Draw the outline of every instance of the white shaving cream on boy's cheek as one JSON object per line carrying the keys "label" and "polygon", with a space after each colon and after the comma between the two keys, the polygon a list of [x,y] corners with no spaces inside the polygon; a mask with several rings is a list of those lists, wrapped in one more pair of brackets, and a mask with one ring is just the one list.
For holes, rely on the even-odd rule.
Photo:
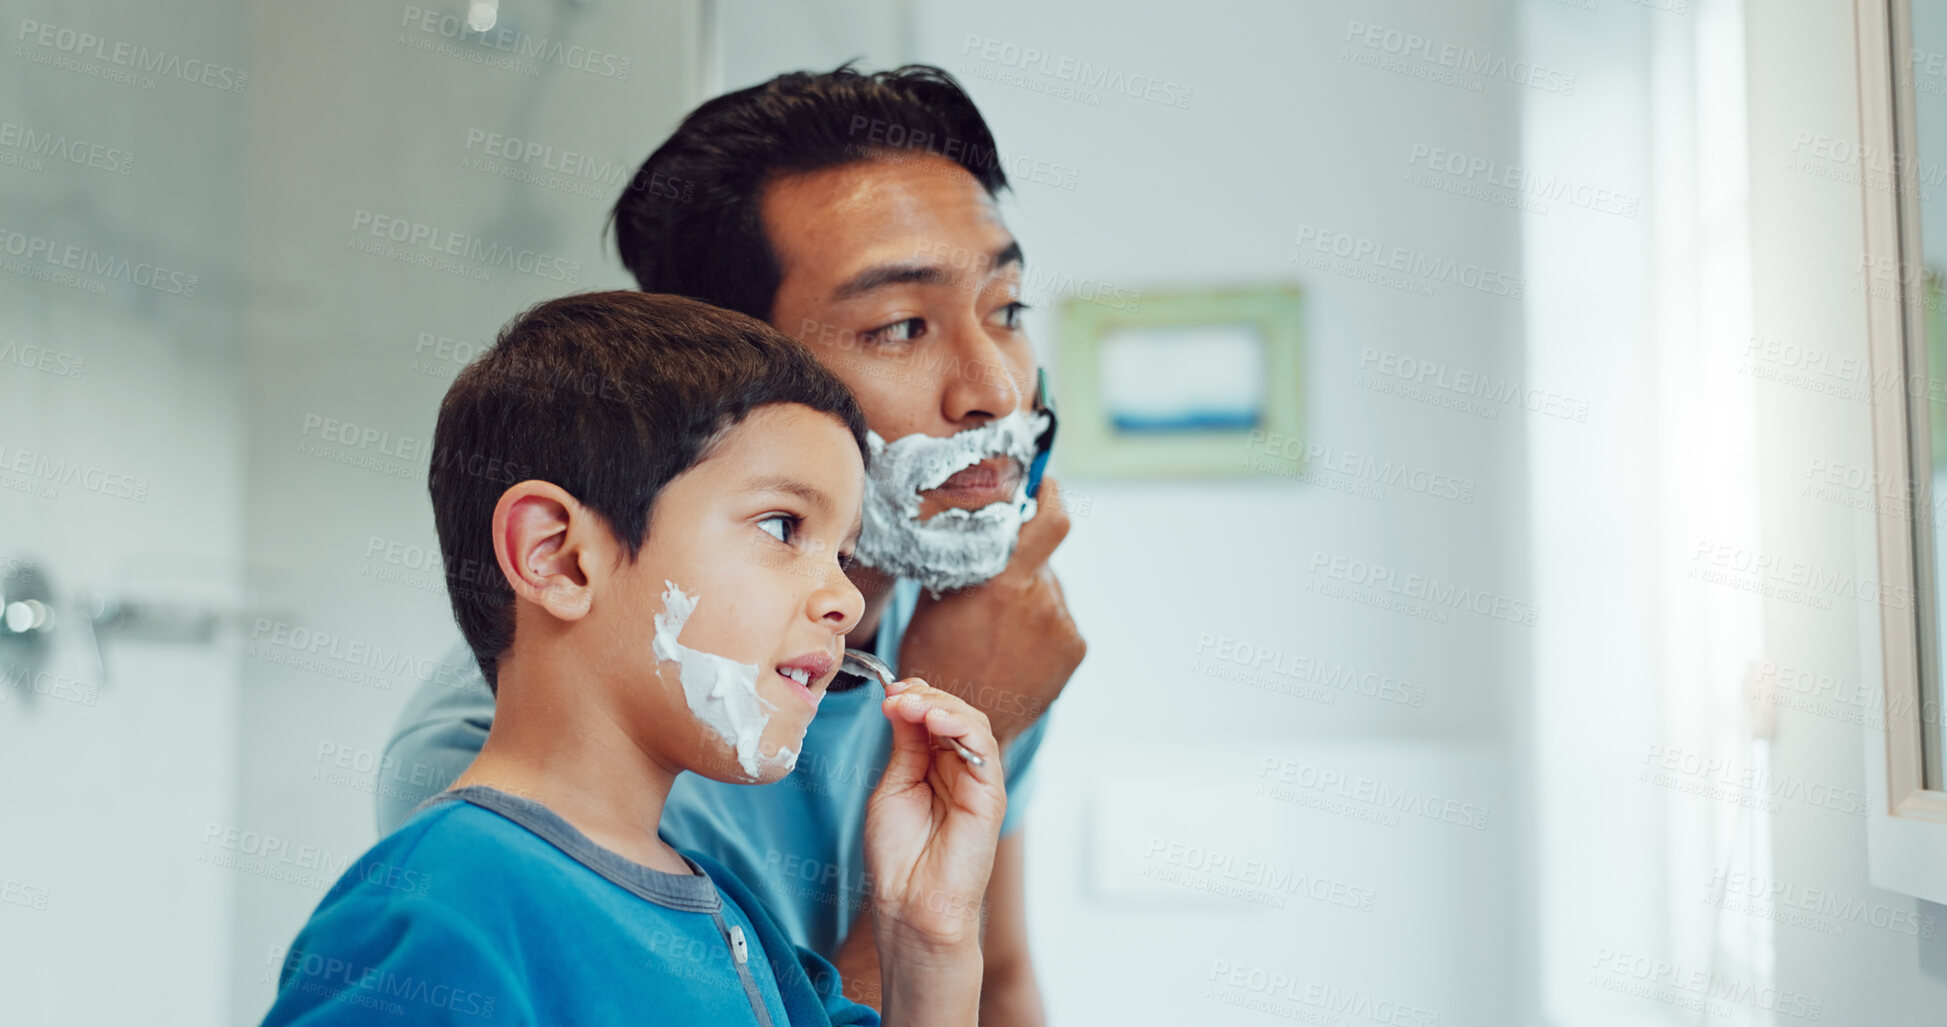
{"label": "white shaving cream on boy's cheek", "polygon": [[1021,524],[1035,513],[1036,501],[1025,497],[1025,476],[1014,497],[974,511],[950,507],[924,522],[919,521],[920,492],[938,487],[955,473],[994,455],[1014,458],[1025,471],[1036,454],[1036,440],[1048,422],[1045,414],[1017,409],[1009,415],[942,439],[915,433],[890,442],[868,430],[870,456],[863,513],[864,522],[855,557],[863,564],[894,576],[914,578],[933,592],[983,583],[999,573],[1011,558]]}
{"label": "white shaving cream on boy's cheek", "polygon": [[736,751],[738,762],[749,777],[756,780],[766,765],[792,769],[798,753],[782,747],[774,757],[763,757],[758,747],[775,706],[758,694],[756,684],[762,668],[684,646],[677,640],[682,628],[694,611],[699,597],[684,592],[668,580],[663,598],[665,611],[656,615],[652,650],[659,660],[678,662],[686,702],[698,720],[721,735]]}

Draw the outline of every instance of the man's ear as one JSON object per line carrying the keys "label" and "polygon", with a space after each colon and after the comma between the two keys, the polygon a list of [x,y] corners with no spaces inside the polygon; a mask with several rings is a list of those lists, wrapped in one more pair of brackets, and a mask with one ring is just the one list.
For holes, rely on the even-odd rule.
{"label": "man's ear", "polygon": [[595,594],[590,572],[613,563],[601,550],[610,540],[599,520],[567,491],[547,481],[527,480],[507,488],[498,501],[491,521],[495,553],[501,571],[517,598],[534,603],[558,619],[572,621],[586,616]]}

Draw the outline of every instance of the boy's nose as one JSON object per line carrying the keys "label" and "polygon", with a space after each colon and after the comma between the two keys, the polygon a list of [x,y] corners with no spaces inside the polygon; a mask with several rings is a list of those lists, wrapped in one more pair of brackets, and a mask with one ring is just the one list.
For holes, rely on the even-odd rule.
{"label": "boy's nose", "polygon": [[848,634],[863,616],[864,599],[861,592],[841,570],[834,569],[831,578],[810,597],[810,613],[813,618],[837,634]]}

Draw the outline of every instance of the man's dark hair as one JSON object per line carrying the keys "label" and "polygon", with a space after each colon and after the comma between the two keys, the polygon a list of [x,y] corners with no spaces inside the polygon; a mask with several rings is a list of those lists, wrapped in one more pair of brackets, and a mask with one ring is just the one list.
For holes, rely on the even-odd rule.
{"label": "man's dark hair", "polygon": [[948,72],[930,65],[912,65],[870,74],[858,73],[848,63],[829,73],[794,72],[709,100],[690,113],[667,141],[650,155],[619,198],[613,211],[620,257],[645,291],[675,293],[768,320],[783,271],[762,226],[760,203],[763,187],[778,175],[808,172],[879,156],[930,153],[955,161],[970,172],[991,197],[1008,187],[991,132],[971,99]]}
{"label": "man's dark hair", "polygon": [[794,402],[837,417],[866,454],[866,421],[849,390],[802,345],[754,318],[675,296],[615,291],[576,295],[541,303],[515,318],[501,331],[494,345],[459,374],[441,404],[434,436],[429,486],[448,588],[456,620],[492,690],[497,690],[497,660],[513,643],[515,598],[495,557],[491,527],[495,506],[509,485],[529,479],[553,482],[597,514],[635,560],[647,536],[653,502],[666,484],[708,456],[716,441],[757,407]]}

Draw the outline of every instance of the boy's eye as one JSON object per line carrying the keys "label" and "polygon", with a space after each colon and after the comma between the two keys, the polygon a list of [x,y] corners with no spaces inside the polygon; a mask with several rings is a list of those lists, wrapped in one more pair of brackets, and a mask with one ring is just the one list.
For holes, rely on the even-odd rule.
{"label": "boy's eye", "polygon": [[759,528],[785,544],[790,544],[795,535],[798,518],[785,514],[773,514],[763,517],[758,523]]}
{"label": "boy's eye", "polygon": [[924,333],[925,323],[923,318],[914,317],[903,319],[866,332],[867,339],[875,343],[904,342],[911,341]]}
{"label": "boy's eye", "polygon": [[855,553],[850,551],[839,553],[838,560],[841,570],[848,571],[855,565]]}

